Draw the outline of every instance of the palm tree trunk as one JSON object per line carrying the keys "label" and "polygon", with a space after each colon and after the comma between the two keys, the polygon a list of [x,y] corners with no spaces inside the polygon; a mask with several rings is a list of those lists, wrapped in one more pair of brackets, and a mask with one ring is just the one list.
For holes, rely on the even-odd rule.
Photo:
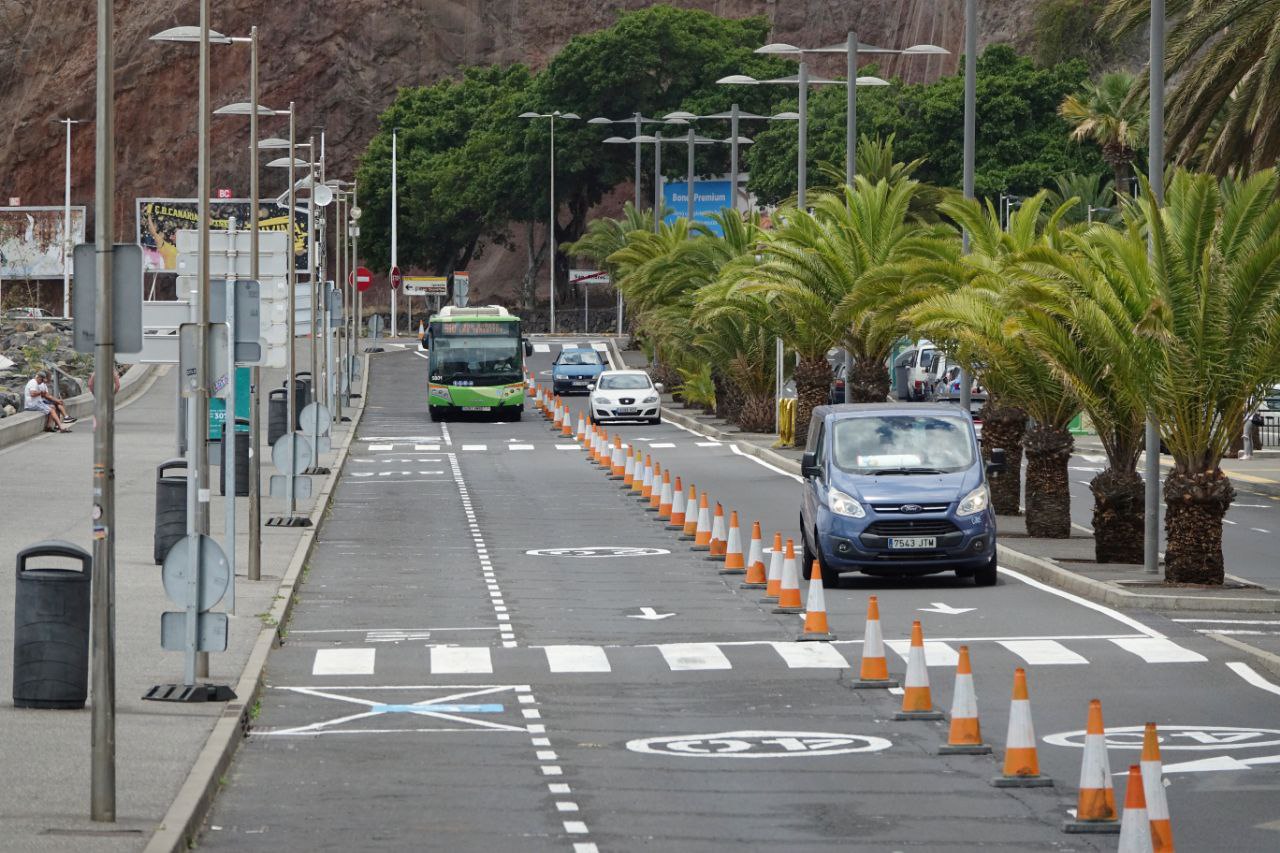
{"label": "palm tree trunk", "polygon": [[991,449],[1000,448],[1005,451],[1006,471],[1002,474],[992,476],[989,481],[994,511],[999,515],[1021,515],[1021,472],[1026,416],[1020,408],[1003,406],[994,398],[990,398],[978,413],[983,420],[982,451],[984,460],[990,461]]}
{"label": "palm tree trunk", "polygon": [[853,361],[850,378],[851,401],[855,403],[878,403],[887,401],[890,383],[888,370],[882,359],[869,358],[864,356],[857,356]]}
{"label": "palm tree trunk", "polygon": [[1224,579],[1222,547],[1223,518],[1235,496],[1235,491],[1226,475],[1216,466],[1210,471],[1188,474],[1176,470],[1167,477],[1164,488],[1166,507],[1166,537],[1165,576],[1166,582],[1221,585]]}
{"label": "palm tree trunk", "polygon": [[1095,560],[1099,563],[1142,563],[1144,558],[1145,487],[1143,479],[1133,470],[1120,470],[1109,466],[1091,481],[1090,489],[1094,497],[1092,522],[1095,542]]}
{"label": "palm tree trunk", "polygon": [[1024,443],[1028,463],[1026,486],[1026,529],[1030,536],[1040,538],[1069,538],[1071,529],[1068,465],[1074,441],[1069,431],[1064,427],[1035,423],[1027,428]]}
{"label": "palm tree trunk", "polygon": [[715,389],[716,401],[715,415],[718,417],[737,424],[742,405],[742,397],[740,392],[730,379],[721,369],[713,367],[711,372],[712,380]]}
{"label": "palm tree trunk", "polygon": [[797,394],[795,424],[794,447],[803,447],[806,442],[813,408],[825,404],[828,398],[832,371],[825,357],[821,355],[814,359],[798,358],[794,372]]}
{"label": "palm tree trunk", "polygon": [[772,392],[761,394],[750,394],[745,397],[740,415],[739,425],[744,432],[771,433],[775,430],[775,402]]}

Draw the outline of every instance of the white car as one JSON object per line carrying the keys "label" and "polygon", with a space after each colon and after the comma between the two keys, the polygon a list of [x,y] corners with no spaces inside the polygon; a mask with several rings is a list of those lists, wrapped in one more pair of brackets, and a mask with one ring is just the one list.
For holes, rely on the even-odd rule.
{"label": "white car", "polygon": [[589,407],[592,424],[610,421],[643,421],[656,425],[661,419],[661,403],[662,383],[653,383],[648,374],[641,370],[608,370],[601,373],[590,387]]}

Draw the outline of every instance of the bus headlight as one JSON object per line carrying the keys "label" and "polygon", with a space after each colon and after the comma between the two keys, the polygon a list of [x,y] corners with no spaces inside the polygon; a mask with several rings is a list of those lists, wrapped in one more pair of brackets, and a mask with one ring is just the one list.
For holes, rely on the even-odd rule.
{"label": "bus headlight", "polygon": [[429,396],[442,399],[446,403],[452,403],[451,398],[448,390],[445,386],[437,385],[429,385]]}
{"label": "bus headlight", "polygon": [[523,386],[519,384],[505,386],[501,393],[501,399],[508,399],[522,394]]}

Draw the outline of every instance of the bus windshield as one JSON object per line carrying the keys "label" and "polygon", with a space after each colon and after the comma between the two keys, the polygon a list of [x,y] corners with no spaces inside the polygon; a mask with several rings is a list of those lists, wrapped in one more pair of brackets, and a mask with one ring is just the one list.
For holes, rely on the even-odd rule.
{"label": "bus windshield", "polygon": [[521,382],[521,355],[519,337],[442,336],[434,335],[429,349],[431,381],[450,384],[495,385]]}

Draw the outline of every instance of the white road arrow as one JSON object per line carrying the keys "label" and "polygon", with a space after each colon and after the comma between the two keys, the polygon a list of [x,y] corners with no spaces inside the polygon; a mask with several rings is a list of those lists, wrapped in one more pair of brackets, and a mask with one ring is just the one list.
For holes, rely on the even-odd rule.
{"label": "white road arrow", "polygon": [[949,615],[958,615],[975,610],[977,608],[958,608],[952,607],[942,602],[933,602],[931,607],[917,609],[924,612],[931,612]]}
{"label": "white road arrow", "polygon": [[1186,772],[1206,772],[1230,770],[1247,770],[1256,765],[1273,764],[1280,763],[1280,755],[1238,759],[1227,756],[1220,756],[1167,765],[1162,768],[1164,774]]}
{"label": "white road arrow", "polygon": [[668,613],[657,613],[654,607],[640,607],[641,614],[628,614],[628,618],[632,618],[648,620],[661,620],[676,615],[674,612]]}

